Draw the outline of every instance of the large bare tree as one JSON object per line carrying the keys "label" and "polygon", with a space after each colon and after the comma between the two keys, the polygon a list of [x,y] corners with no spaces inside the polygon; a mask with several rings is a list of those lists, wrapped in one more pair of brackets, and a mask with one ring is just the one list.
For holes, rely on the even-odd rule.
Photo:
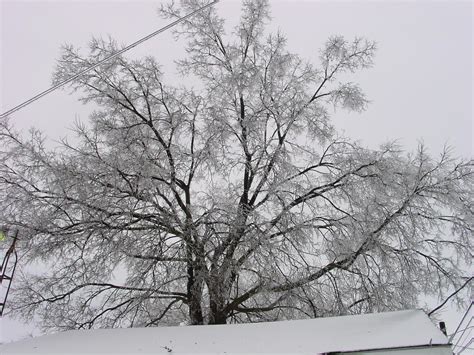
{"label": "large bare tree", "polygon": [[[240,23],[229,36],[224,30],[224,21],[210,8],[183,24],[176,33],[186,39],[187,58],[177,64],[183,73],[183,87],[167,84],[154,57],[133,61],[121,56],[74,80],[72,89],[81,93],[83,101],[97,106],[88,124],[76,124],[74,143],[64,140],[58,148],[48,149],[40,132],[33,131],[29,137],[17,133],[9,120],[1,121],[0,188],[2,222],[21,229],[19,245],[23,265],[44,265],[40,268],[26,267],[15,285],[15,295],[9,306],[25,318],[40,316],[44,326],[58,329],[176,324],[212,324],[308,317],[400,309],[417,305],[419,295],[426,293],[441,297],[466,283],[466,270],[472,258],[473,201],[473,162],[453,160],[446,151],[437,159],[429,158],[422,146],[414,154],[406,154],[393,143],[376,150],[367,149],[336,133],[329,114],[333,106],[362,112],[368,103],[358,85],[341,81],[347,73],[371,67],[376,44],[360,38],[350,41],[338,36],[330,38],[320,52],[320,61],[316,66],[287,51],[282,34],[264,35],[269,15],[268,0],[244,0]],[[55,73],[55,82],[68,78],[120,49],[113,41],[94,40],[86,57],[72,47],[65,48]],[[174,19],[201,6],[201,1],[186,0],[161,8],[163,16]],[[187,77],[194,77],[195,89],[191,89]]]}

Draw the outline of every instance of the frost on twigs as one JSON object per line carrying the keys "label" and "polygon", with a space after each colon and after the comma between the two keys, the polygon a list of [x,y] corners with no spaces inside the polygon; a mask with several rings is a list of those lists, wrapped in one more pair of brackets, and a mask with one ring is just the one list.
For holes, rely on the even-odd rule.
{"label": "frost on twigs", "polygon": [[[39,317],[46,328],[59,329],[238,322],[270,320],[380,311],[417,307],[417,297],[424,292],[441,297],[464,284],[466,266],[472,262],[473,196],[473,162],[452,159],[448,151],[437,159],[429,157],[423,147],[408,156],[392,142],[372,151],[338,134],[331,121],[332,106],[361,113],[369,103],[358,84],[344,81],[344,77],[373,65],[375,44],[359,37],[352,41],[332,36],[321,51],[320,61],[312,64],[288,50],[282,33],[263,35],[269,16],[269,1],[243,1],[241,23],[227,36],[224,32],[224,21],[212,7],[183,23],[176,31],[186,43],[187,55],[177,66],[200,80],[200,90],[189,88],[188,76],[179,83],[165,82],[158,62],[151,57],[131,61],[122,55],[77,78],[69,87],[79,93],[83,101],[97,106],[88,123],[76,123],[76,143],[66,142],[52,151],[45,148],[40,131],[24,136],[14,130],[12,124],[2,119],[0,127],[0,221],[19,228],[22,274],[15,284],[12,312],[28,319]],[[53,78],[58,83],[115,52],[119,46],[112,40],[92,40],[88,55],[66,45]],[[204,2],[188,0],[162,8],[163,15],[174,18],[197,8]],[[31,275],[28,266],[39,261],[47,265],[43,273]]]}

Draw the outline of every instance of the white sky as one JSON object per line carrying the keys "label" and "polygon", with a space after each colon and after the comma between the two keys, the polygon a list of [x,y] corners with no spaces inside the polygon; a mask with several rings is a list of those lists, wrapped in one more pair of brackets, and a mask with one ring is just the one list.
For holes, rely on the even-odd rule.
{"label": "white sky", "polygon": [[[375,1],[359,2],[283,0],[272,0],[273,27],[287,35],[289,48],[304,57],[316,59],[320,47],[330,35],[341,34],[350,39],[356,36],[364,36],[379,43],[374,67],[350,79],[360,84],[372,102],[367,111],[361,114],[335,113],[334,119],[338,127],[348,135],[374,148],[388,140],[396,139],[409,150],[413,150],[419,140],[423,140],[433,154],[438,154],[445,143],[453,147],[455,155],[470,158],[473,152],[473,24],[473,5],[470,1],[459,2],[407,1],[401,2]],[[61,44],[68,43],[85,48],[92,35],[105,37],[109,35],[123,43],[128,44],[168,23],[157,16],[156,8],[165,0],[135,1],[23,1],[1,0],[0,82],[0,111],[4,112],[50,86],[52,72]],[[66,135],[75,118],[86,120],[89,111],[64,91],[57,91],[12,115],[12,121],[20,128],[37,127],[45,131],[53,139]],[[178,81],[171,61],[183,55],[183,42],[176,42],[169,33],[165,33],[132,50],[131,56],[155,55],[173,81]],[[235,22],[239,14],[239,0],[222,0],[216,6],[224,17]],[[16,337],[26,329],[3,319],[4,340]],[[449,318],[451,329],[455,327],[458,315],[449,310],[444,318]]]}

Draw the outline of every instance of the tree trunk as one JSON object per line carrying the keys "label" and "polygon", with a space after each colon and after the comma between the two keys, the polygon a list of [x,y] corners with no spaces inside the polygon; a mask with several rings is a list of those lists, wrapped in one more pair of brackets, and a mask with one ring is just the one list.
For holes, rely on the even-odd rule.
{"label": "tree trunk", "polygon": [[190,253],[190,249],[188,246],[188,267],[187,272],[188,276],[187,289],[188,307],[189,317],[191,325],[200,325],[204,324],[204,320],[202,308],[202,294],[204,282],[203,275],[204,270],[203,268],[203,264],[197,260],[193,260],[192,254]]}
{"label": "tree trunk", "polygon": [[210,308],[209,315],[209,324],[226,324],[227,314],[228,313],[224,312],[226,301],[226,288],[225,281],[221,280],[219,277],[215,277],[209,289],[209,304]]}
{"label": "tree trunk", "polygon": [[191,325],[200,325],[204,324],[203,314],[202,309],[201,303],[201,299],[200,294],[197,298],[195,294],[196,293],[191,293],[188,304],[190,321]]}
{"label": "tree trunk", "polygon": [[202,309],[202,287],[203,281],[195,278],[195,270],[191,265],[188,269],[188,302],[189,316],[191,325],[202,325],[204,321]]}
{"label": "tree trunk", "polygon": [[226,324],[227,322],[227,314],[222,311],[223,310],[215,309],[213,311],[212,307],[212,303],[211,306],[211,311],[209,317],[209,324]]}

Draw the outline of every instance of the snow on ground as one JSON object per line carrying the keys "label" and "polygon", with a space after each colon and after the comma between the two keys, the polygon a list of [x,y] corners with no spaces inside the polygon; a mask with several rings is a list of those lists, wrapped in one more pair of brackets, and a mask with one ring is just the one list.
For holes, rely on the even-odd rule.
{"label": "snow on ground", "polygon": [[328,352],[430,345],[447,344],[448,340],[421,310],[402,311],[362,315],[248,324],[172,327],[78,330],[64,332],[3,345],[0,349],[0,354],[30,353],[34,354],[49,353],[61,354],[78,353],[88,354],[97,353],[135,354],[152,353],[194,353],[221,354],[244,353],[314,354]]}

